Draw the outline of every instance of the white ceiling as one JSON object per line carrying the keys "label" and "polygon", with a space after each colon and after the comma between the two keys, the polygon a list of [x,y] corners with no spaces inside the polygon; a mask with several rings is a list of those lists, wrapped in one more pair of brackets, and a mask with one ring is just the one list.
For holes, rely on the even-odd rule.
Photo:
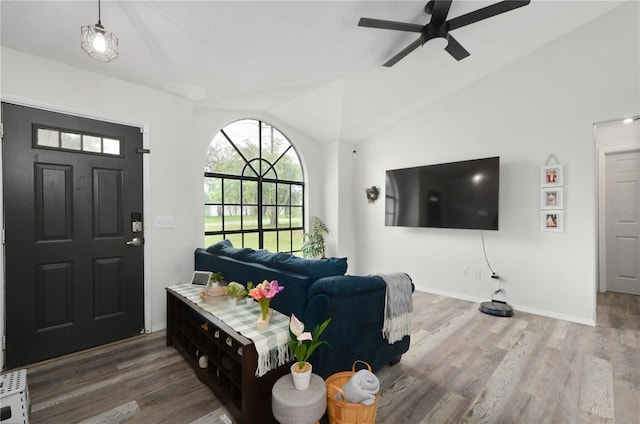
{"label": "white ceiling", "polygon": [[[357,142],[412,113],[472,83],[618,6],[620,1],[564,1],[534,0],[527,6],[451,32],[472,55],[458,63],[444,51],[430,53],[418,49],[390,69],[380,65],[417,38],[417,34],[357,27],[358,18],[363,17],[426,24],[430,17],[423,12],[425,1],[102,1],[102,24],[119,37],[120,55],[116,61],[104,64],[89,58],[80,48],[80,26],[97,23],[97,1],[21,1],[1,0],[1,45],[69,65],[169,92],[194,100],[195,107],[267,112],[319,142],[344,141]],[[461,15],[495,2],[454,0],[448,18]]]}

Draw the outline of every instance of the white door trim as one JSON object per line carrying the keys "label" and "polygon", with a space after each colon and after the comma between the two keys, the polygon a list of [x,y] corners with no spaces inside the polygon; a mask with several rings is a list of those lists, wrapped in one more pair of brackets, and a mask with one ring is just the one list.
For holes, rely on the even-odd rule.
{"label": "white door trim", "polygon": [[606,216],[605,212],[606,208],[606,195],[605,191],[606,183],[606,157],[612,154],[640,152],[640,147],[636,146],[623,146],[600,149],[598,149],[598,167],[597,171],[598,179],[598,209],[597,213],[598,219],[598,286],[599,291],[603,292],[607,291],[606,276]]}

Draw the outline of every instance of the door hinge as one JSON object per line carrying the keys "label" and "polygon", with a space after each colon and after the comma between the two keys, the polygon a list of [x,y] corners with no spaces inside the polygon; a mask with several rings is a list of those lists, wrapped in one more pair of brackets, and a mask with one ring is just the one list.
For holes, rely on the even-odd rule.
{"label": "door hinge", "polygon": [[1,244],[4,245],[5,243],[5,231],[4,227],[1,231]]}
{"label": "door hinge", "polygon": [[136,153],[145,154],[146,154],[150,153],[150,149],[140,148],[136,148]]}
{"label": "door hinge", "polygon": [[6,350],[6,336],[7,335],[3,334],[2,339],[2,350]]}
{"label": "door hinge", "polygon": [[3,139],[4,137],[4,124],[2,123],[0,123],[0,138]]}

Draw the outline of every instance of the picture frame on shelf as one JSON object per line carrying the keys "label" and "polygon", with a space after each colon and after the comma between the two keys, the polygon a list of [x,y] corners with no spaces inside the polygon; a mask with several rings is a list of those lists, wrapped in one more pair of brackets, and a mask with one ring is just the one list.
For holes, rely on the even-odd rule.
{"label": "picture frame on shelf", "polygon": [[562,187],[551,187],[547,188],[542,188],[540,191],[540,209],[545,210],[559,210],[563,208],[564,198],[564,192]]}
{"label": "picture frame on shelf", "polygon": [[540,212],[540,223],[542,231],[557,232],[564,232],[564,222],[563,211],[559,210],[545,210]]}
{"label": "picture frame on shelf", "polygon": [[541,187],[559,187],[564,185],[564,178],[563,165],[558,164],[554,165],[546,165],[541,167],[540,178],[540,183]]}
{"label": "picture frame on shelf", "polygon": [[205,271],[194,271],[191,282],[191,284],[196,285],[205,286],[208,284],[211,274],[211,272]]}

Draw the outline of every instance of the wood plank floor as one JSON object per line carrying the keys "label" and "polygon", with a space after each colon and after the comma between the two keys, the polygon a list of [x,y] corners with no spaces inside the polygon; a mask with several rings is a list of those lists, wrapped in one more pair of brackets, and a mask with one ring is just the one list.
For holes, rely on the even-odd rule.
{"label": "wood plank floor", "polygon": [[[519,312],[512,318],[497,318],[478,313],[477,304],[416,291],[414,298],[415,313],[411,347],[399,364],[377,371],[382,388],[377,423],[640,423],[640,297],[607,293],[598,295],[598,326],[591,327]],[[31,423],[193,423],[198,424],[231,423],[230,415],[207,387],[199,382],[191,369],[175,350],[165,346],[164,331],[28,366],[28,381],[32,402]]]}

